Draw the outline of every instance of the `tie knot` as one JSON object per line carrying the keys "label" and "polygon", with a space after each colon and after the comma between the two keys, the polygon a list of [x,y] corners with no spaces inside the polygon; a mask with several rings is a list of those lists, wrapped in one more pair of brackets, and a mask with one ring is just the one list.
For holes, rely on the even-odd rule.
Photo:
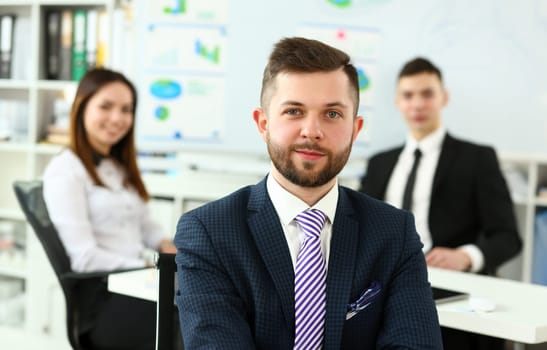
{"label": "tie knot", "polygon": [[319,238],[321,231],[326,219],[326,214],[316,208],[311,210],[307,210],[302,212],[295,217],[295,220],[306,235],[308,237],[315,238]]}
{"label": "tie knot", "polygon": [[414,155],[415,159],[420,159],[422,155],[422,153],[420,149],[418,148],[416,148],[414,152]]}

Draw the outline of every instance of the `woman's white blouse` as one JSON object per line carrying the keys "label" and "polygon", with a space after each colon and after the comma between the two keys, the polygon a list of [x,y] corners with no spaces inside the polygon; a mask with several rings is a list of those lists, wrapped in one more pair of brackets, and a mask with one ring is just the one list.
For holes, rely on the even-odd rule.
{"label": "woman's white blouse", "polygon": [[65,149],[51,160],[46,169],[43,178],[44,197],[51,219],[57,230],[69,256],[73,271],[89,271],[110,270],[145,266],[146,262],[141,256],[145,248],[157,249],[161,240],[166,238],[161,231],[161,227],[151,219],[147,203],[140,198],[135,189],[124,187],[124,170],[111,159],[103,159],[96,168],[98,175],[107,187],[96,186],[78,157],[70,149]]}

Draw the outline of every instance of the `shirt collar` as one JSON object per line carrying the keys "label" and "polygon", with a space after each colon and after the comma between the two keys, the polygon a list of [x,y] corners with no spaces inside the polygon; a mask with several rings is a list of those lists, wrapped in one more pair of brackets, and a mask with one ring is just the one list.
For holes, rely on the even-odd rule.
{"label": "shirt collar", "polygon": [[107,159],[108,157],[98,152],[94,151],[93,150],[92,156],[92,160],[95,166],[99,166],[99,165],[103,159]]}
{"label": "shirt collar", "polygon": [[442,146],[442,143],[446,134],[446,129],[441,125],[438,129],[418,142],[409,134],[403,151],[405,153],[413,153],[416,148],[419,148],[422,154],[426,154],[440,150]]}
{"label": "shirt collar", "polygon": [[[283,188],[274,178],[270,173],[267,178],[267,190],[271,200],[283,225],[289,225],[296,216],[302,212],[311,208],[305,202]],[[334,221],[338,197],[338,183],[337,178],[334,186],[315,205],[311,207],[313,209],[318,209],[325,213],[328,219],[331,223]]]}

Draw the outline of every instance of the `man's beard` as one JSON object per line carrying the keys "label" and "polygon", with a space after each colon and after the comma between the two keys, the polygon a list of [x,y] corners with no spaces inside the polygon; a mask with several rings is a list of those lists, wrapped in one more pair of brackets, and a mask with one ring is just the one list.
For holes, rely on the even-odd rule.
{"label": "man's beard", "polygon": [[[318,187],[327,183],[339,174],[345,165],[351,152],[352,144],[350,141],[349,145],[340,152],[336,154],[321,148],[317,145],[312,143],[306,143],[299,145],[294,145],[284,148],[278,145],[274,144],[268,136],[267,143],[268,152],[273,163],[276,168],[287,180],[296,185],[303,187]],[[301,161],[305,170],[299,170],[294,163],[290,156],[297,149],[305,149],[317,151],[323,153],[327,157],[327,161],[326,165],[319,169],[315,161]]]}

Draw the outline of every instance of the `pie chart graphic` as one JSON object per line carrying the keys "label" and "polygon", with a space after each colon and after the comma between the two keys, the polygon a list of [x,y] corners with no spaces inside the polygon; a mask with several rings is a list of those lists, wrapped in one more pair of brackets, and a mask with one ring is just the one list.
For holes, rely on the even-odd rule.
{"label": "pie chart graphic", "polygon": [[343,8],[350,6],[352,2],[351,0],[327,0],[329,1],[327,2],[336,7]]}
{"label": "pie chart graphic", "polygon": [[362,91],[367,90],[370,86],[370,79],[362,68],[357,68],[358,78],[359,86],[359,90]]}
{"label": "pie chart graphic", "polygon": [[164,106],[159,106],[155,108],[154,112],[154,116],[157,120],[162,121],[164,121],[168,119],[169,117],[169,109]]}
{"label": "pie chart graphic", "polygon": [[161,99],[173,99],[179,97],[182,93],[182,86],[178,82],[171,80],[165,79],[161,79],[153,82],[150,86],[150,93],[155,97]]}

